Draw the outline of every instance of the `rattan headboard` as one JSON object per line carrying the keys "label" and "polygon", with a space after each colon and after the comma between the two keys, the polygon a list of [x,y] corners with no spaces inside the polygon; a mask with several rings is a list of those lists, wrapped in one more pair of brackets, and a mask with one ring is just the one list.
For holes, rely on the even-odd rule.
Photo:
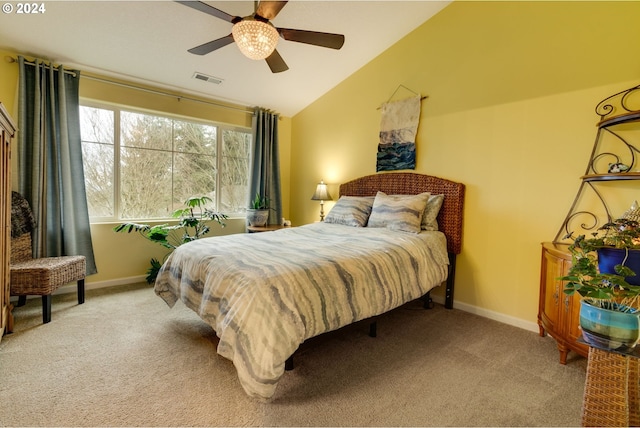
{"label": "rattan headboard", "polygon": [[448,252],[456,254],[460,254],[462,246],[463,216],[465,185],[460,183],[433,176],[414,173],[382,173],[358,178],[340,185],[339,191],[340,195],[359,196],[374,196],[379,190],[388,194],[418,194],[424,192],[429,192],[433,194],[445,194],[444,202],[437,218],[439,228],[447,237]]}

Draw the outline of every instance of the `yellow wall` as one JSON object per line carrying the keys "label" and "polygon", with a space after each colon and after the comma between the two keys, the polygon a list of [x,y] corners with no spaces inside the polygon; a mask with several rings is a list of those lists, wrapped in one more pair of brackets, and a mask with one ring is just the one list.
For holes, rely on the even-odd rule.
{"label": "yellow wall", "polygon": [[[285,215],[298,225],[318,220],[319,205],[310,198],[317,182],[324,178],[335,197],[338,183],[363,175],[374,173],[380,115],[378,108],[401,84],[430,98],[422,102],[416,171],[460,181],[467,185],[464,248],[457,265],[456,306],[534,330],[538,301],[540,242],[553,239],[575,195],[595,137],[595,104],[610,94],[640,83],[640,58],[633,43],[640,39],[640,2],[472,2],[456,1],[293,118],[281,120],[281,148]],[[100,273],[87,281],[104,283],[142,274],[155,247],[137,237],[112,234],[109,225],[93,225],[92,230]],[[113,89],[91,88],[83,81],[80,95],[186,115],[202,114],[205,119],[215,119],[218,113],[201,105],[187,107],[169,99],[158,100],[140,93]],[[17,67],[0,60],[0,99],[13,113]],[[230,226],[224,233],[240,231],[241,227]],[[394,100],[409,94],[400,90]],[[0,52],[3,57],[14,52]]]}
{"label": "yellow wall", "polygon": [[[151,257],[162,259],[167,250],[134,234],[117,234],[112,230],[114,223],[101,223],[91,225],[92,237],[98,273],[87,278],[87,287],[93,287],[124,283],[137,280],[144,276]],[[93,100],[131,106],[152,111],[162,112],[247,127],[251,127],[251,115],[236,110],[218,107],[203,103],[149,93],[82,77],[81,72],[80,97],[86,100]],[[290,144],[291,126],[291,119],[284,117],[279,124],[282,175],[281,179],[283,190],[283,210],[285,217],[289,217]],[[17,117],[17,102],[15,98],[18,79],[17,65],[3,60],[0,64],[0,100],[15,117]],[[214,224],[209,235],[218,235],[245,232],[245,222],[243,218],[226,220],[227,226],[223,229]],[[0,51],[2,58],[6,56],[16,57],[17,53],[4,51]],[[17,160],[14,155],[14,169]],[[14,188],[18,187],[14,178]]]}
{"label": "yellow wall", "polygon": [[[458,260],[455,298],[457,307],[534,330],[538,305],[540,243],[554,238],[578,189],[595,137],[595,104],[609,95],[640,83],[640,59],[631,41],[640,40],[640,2],[464,2],[456,1],[293,118],[291,196],[294,225],[317,220],[318,204],[308,200],[318,180],[324,179],[335,196],[338,184],[358,176],[375,173],[380,113],[377,109],[401,85],[425,95],[417,141],[417,171],[463,182],[467,186],[463,251]],[[412,94],[400,88],[394,100]]]}
{"label": "yellow wall", "polygon": [[17,104],[15,103],[18,78],[18,67],[13,63],[9,63],[6,59],[7,56],[11,57],[15,57],[15,53],[6,51],[0,49],[0,101],[6,106],[7,110],[14,118],[17,122]]}

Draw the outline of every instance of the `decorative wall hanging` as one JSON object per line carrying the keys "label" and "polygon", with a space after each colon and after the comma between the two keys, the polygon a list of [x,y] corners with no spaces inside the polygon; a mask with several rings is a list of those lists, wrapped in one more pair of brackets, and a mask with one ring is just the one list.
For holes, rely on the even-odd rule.
{"label": "decorative wall hanging", "polygon": [[[416,93],[416,96],[393,102],[388,101],[381,106],[382,113],[378,147],[376,171],[385,171],[409,169],[415,169],[415,139],[420,117],[420,101],[425,98]],[[401,84],[390,98],[402,87],[408,90]]]}

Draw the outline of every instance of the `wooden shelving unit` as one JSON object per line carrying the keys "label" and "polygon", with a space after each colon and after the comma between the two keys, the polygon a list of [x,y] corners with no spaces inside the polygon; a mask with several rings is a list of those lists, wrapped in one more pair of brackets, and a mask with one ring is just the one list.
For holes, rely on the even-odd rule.
{"label": "wooden shelving unit", "polygon": [[[542,243],[542,251],[538,322],[541,337],[549,333],[556,341],[560,355],[560,363],[566,364],[568,351],[573,351],[584,356],[588,355],[588,346],[580,341],[579,317],[580,295],[567,296],[563,291],[565,285],[559,278],[566,275],[571,266],[572,258],[568,248],[569,240],[564,237],[570,232],[578,235],[593,232],[604,224],[615,219],[610,210],[605,193],[616,183],[635,181],[640,191],[640,164],[638,160],[640,143],[640,85],[611,96],[600,102],[595,109],[600,118],[596,125],[597,129],[596,137],[588,164],[571,207],[553,241]],[[593,206],[602,205],[597,211],[582,208],[583,196],[590,191],[595,197]],[[621,172],[613,172],[610,165],[621,163],[629,168]]]}
{"label": "wooden shelving unit", "polygon": [[[640,85],[608,97],[599,103],[594,111],[601,117],[596,125],[597,129],[596,137],[589,161],[584,175],[580,177],[581,183],[570,209],[553,241],[555,243],[562,243],[567,241],[563,238],[570,232],[575,232],[587,234],[615,218],[612,214],[603,191],[599,186],[602,183],[640,181],[640,162],[638,158],[640,154]],[[602,210],[598,212],[581,209],[580,205],[583,195],[587,192],[592,192],[601,203]],[[611,172],[610,168],[612,164],[623,164],[629,168],[622,172]],[[628,130],[636,130],[636,136]],[[608,145],[603,144],[606,138]],[[630,141],[629,135],[635,139]]]}

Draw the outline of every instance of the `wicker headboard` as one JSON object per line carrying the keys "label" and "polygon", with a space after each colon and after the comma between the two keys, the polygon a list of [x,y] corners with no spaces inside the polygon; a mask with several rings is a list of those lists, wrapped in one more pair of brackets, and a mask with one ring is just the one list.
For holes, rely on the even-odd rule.
{"label": "wicker headboard", "polygon": [[375,196],[378,190],[390,194],[418,194],[424,192],[429,192],[433,194],[444,194],[445,198],[437,219],[439,228],[447,237],[448,252],[455,254],[460,254],[462,246],[463,216],[465,185],[460,183],[433,176],[414,173],[382,173],[358,178],[340,185],[339,191],[340,195],[359,196]]}

